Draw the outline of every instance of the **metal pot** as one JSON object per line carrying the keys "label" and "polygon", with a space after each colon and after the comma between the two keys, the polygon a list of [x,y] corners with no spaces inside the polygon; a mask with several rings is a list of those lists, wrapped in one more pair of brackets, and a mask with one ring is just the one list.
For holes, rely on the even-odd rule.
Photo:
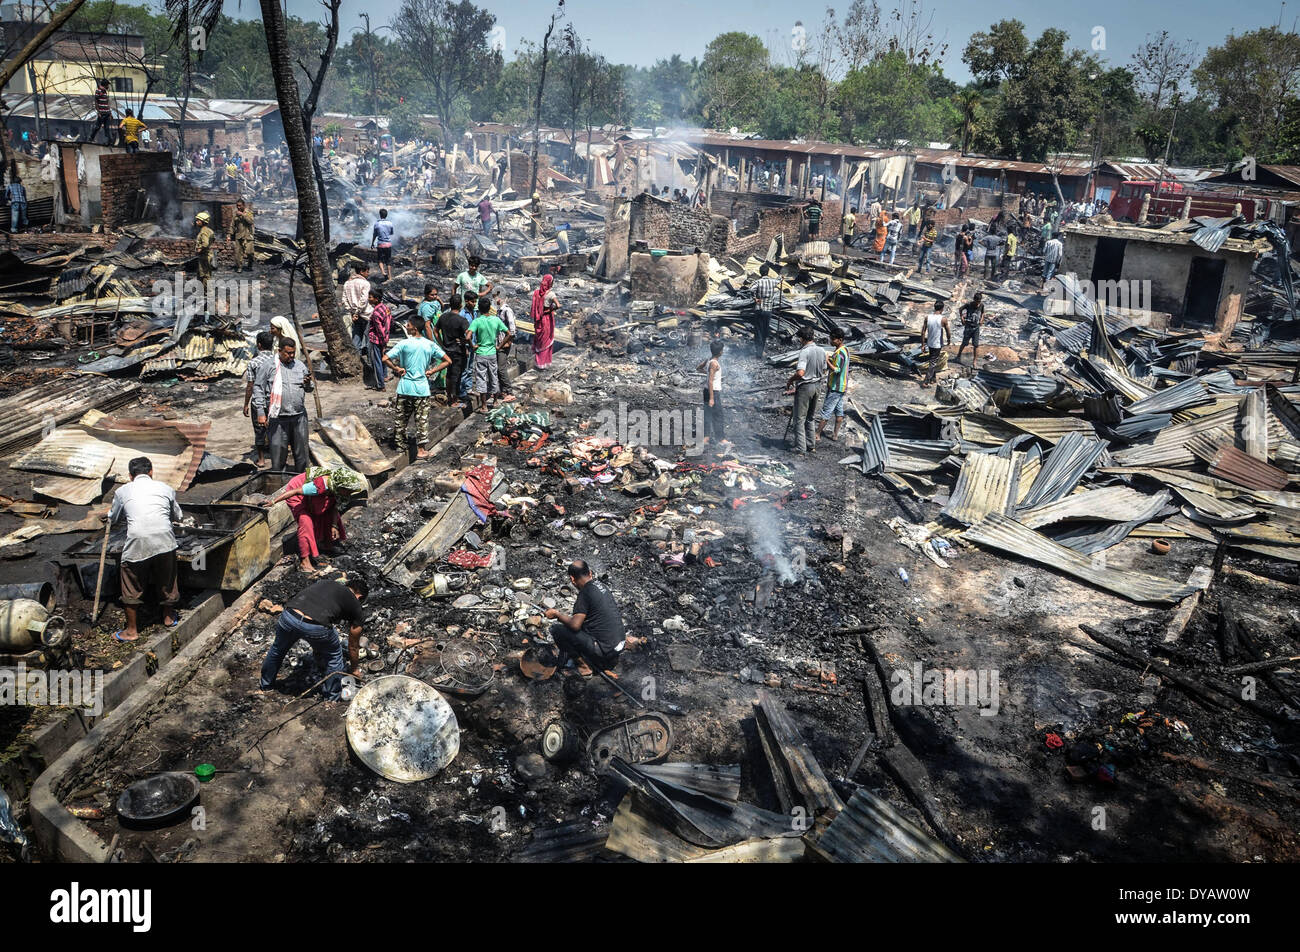
{"label": "metal pot", "polygon": [[49,581],[30,582],[0,585],[0,600],[27,599],[37,601],[52,613],[56,606],[54,587]]}

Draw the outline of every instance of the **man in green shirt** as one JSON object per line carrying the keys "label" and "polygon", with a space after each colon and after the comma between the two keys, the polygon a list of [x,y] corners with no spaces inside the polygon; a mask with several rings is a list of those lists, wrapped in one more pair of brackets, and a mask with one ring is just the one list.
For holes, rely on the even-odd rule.
{"label": "man in green shirt", "polygon": [[403,454],[407,453],[407,424],[410,417],[415,417],[417,449],[417,459],[426,459],[429,454],[428,415],[430,395],[429,379],[450,365],[450,360],[440,346],[426,337],[426,321],[417,314],[408,317],[406,323],[407,337],[392,343],[382,361],[399,379],[394,407],[395,443]]}
{"label": "man in green shirt", "polygon": [[468,259],[468,268],[456,277],[456,290],[463,295],[467,292],[472,292],[479,298],[490,295],[492,283],[479,271],[480,259],[471,255]]}
{"label": "man in green shirt", "polygon": [[828,385],[817,433],[819,439],[827,423],[834,415],[835,422],[831,441],[838,441],[845,414],[845,404],[847,397],[849,366],[849,355],[845,345],[843,330],[837,330],[832,333],[831,339],[834,349],[827,359],[828,375]]}
{"label": "man in green shirt", "polygon": [[501,393],[497,364],[497,347],[499,338],[510,339],[509,327],[498,317],[491,314],[491,299],[484,295],[478,302],[478,314],[470,324],[467,335],[473,349],[473,392],[478,398],[478,409],[484,409],[488,404],[489,396],[494,397]]}

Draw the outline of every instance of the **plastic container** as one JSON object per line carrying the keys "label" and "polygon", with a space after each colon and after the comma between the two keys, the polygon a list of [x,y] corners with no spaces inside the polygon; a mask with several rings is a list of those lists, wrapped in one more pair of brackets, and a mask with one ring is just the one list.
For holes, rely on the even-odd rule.
{"label": "plastic container", "polygon": [[214,765],[210,764],[200,764],[195,769],[194,774],[201,783],[209,782],[216,775],[216,769]]}

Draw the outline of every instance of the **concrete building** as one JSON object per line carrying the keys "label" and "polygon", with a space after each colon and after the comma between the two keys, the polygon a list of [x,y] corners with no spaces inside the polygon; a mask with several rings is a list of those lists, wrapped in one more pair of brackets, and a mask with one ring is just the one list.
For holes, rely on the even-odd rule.
{"label": "concrete building", "polygon": [[[1267,242],[1227,238],[1217,252],[1209,252],[1192,241],[1190,233],[1123,225],[1076,224],[1064,228],[1065,255],[1060,272],[1073,274],[1082,281],[1090,281],[1098,297],[1115,306],[1169,313],[1172,325],[1211,329],[1229,335],[1243,312],[1252,266],[1256,256],[1270,249]],[[1123,298],[1118,302],[1110,298],[1114,291]]]}

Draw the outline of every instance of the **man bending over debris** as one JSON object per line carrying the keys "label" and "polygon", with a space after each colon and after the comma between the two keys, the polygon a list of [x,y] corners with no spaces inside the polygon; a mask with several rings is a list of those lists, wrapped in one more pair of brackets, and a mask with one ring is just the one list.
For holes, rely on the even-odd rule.
{"label": "man bending over debris", "polygon": [[794,429],[796,454],[815,453],[816,435],[816,419],[822,407],[824,394],[823,383],[827,375],[828,358],[824,348],[814,343],[814,333],[811,327],[801,327],[798,334],[802,347],[799,353],[795,372],[787,382],[785,394],[794,396],[791,425]]}
{"label": "man bending over debris", "polygon": [[426,459],[429,455],[428,417],[430,393],[430,379],[449,366],[451,362],[439,346],[425,336],[426,321],[416,313],[406,319],[407,337],[391,346],[382,360],[399,378],[394,405],[395,443],[404,456],[407,451],[407,420],[414,415],[418,459]]}
{"label": "man bending over debris", "polygon": [[596,579],[586,560],[576,559],[568,567],[569,578],[579,593],[570,616],[555,609],[546,609],[546,617],[557,621],[551,628],[551,634],[559,652],[557,667],[563,668],[573,659],[582,675],[592,674],[587,662],[596,664],[603,670],[611,670],[617,663],[620,652],[625,648],[625,628],[616,603],[604,584]]}
{"label": "man bending over debris", "polygon": [[234,271],[252,270],[254,235],[254,217],[252,211],[242,198],[237,201],[228,238],[233,242],[234,260]]}
{"label": "man bending over debris", "polygon": [[152,463],[146,456],[131,459],[127,467],[132,481],[116,490],[110,510],[103,517],[112,524],[125,516],[127,523],[127,538],[119,566],[121,595],[126,619],[126,626],[114,634],[116,641],[131,642],[138,640],[138,608],[143,602],[145,592],[151,585],[158,589],[164,609],[164,625],[174,627],[178,622],[177,543],[171,523],[182,521],[183,515],[172,488],[166,484],[152,480]]}
{"label": "man bending over debris", "polygon": [[942,313],[944,306],[943,301],[935,301],[932,313],[926,317],[923,326],[923,336],[928,352],[929,361],[927,375],[923,384],[927,386],[935,383],[937,374],[943,353],[942,348],[945,344],[950,344],[950,328],[948,318]]}
{"label": "man bending over debris", "polygon": [[[264,691],[272,689],[285,655],[298,640],[305,640],[312,648],[318,668],[324,668],[323,675],[330,675],[320,690],[328,700],[338,700],[341,695],[341,680],[337,675],[346,671],[357,678],[361,676],[359,664],[359,642],[363,627],[362,604],[369,593],[366,578],[358,575],[344,583],[328,579],[313,583],[287,602],[277,621],[274,640],[261,666],[260,689]],[[333,627],[338,621],[349,621],[348,660],[346,669],[340,640]]]}
{"label": "man bending over debris", "polygon": [[314,388],[309,366],[296,359],[296,344],[290,339],[282,337],[277,360],[263,365],[257,373],[252,401],[259,425],[269,426],[269,442],[272,471],[282,471],[285,465],[288,448],[292,444],[295,468],[304,472],[310,465],[305,395]]}

